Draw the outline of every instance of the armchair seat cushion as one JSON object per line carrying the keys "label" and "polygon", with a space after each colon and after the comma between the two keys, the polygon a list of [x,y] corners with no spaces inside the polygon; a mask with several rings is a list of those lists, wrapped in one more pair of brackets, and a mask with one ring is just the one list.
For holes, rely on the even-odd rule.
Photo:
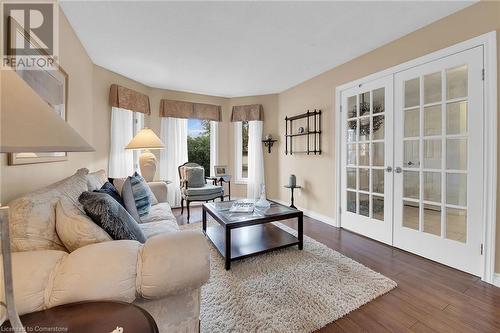
{"label": "armchair seat cushion", "polygon": [[183,193],[184,195],[189,197],[194,196],[204,196],[202,197],[208,196],[212,196],[216,197],[222,195],[223,193],[223,188],[220,186],[218,186],[210,184],[205,184],[205,186],[192,188],[190,187],[183,189]]}

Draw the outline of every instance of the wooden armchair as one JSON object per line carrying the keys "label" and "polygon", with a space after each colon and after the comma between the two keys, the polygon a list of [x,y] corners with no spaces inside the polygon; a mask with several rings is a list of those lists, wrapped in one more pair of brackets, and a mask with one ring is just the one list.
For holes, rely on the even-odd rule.
{"label": "wooden armchair", "polygon": [[190,202],[206,202],[220,198],[222,202],[224,199],[224,190],[222,186],[218,186],[207,182],[207,177],[205,176],[203,167],[196,163],[186,162],[178,167],[180,181],[181,197],[181,214],[183,214],[184,206],[184,201],[186,201],[187,211],[187,218],[188,224],[190,217]]}

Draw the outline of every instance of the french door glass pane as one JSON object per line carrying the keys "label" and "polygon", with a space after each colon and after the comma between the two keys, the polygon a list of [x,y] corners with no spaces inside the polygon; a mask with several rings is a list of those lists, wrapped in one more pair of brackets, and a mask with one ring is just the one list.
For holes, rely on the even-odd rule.
{"label": "french door glass pane", "polygon": [[447,199],[446,203],[452,205],[463,206],[467,205],[467,174],[449,173],[448,172],[446,180],[446,199]]}
{"label": "french door glass pane", "polygon": [[467,104],[466,100],[461,102],[449,103],[447,105],[447,134],[467,134]]}
{"label": "french door glass pane", "polygon": [[446,208],[446,238],[454,240],[465,243],[467,238],[467,211],[463,209]]}
{"label": "french door glass pane", "polygon": [[365,118],[360,118],[359,141],[366,141],[370,140],[370,117],[363,117]]}
{"label": "french door glass pane", "polygon": [[403,196],[406,198],[410,198],[419,199],[420,195],[419,188],[419,172],[409,171],[404,171],[403,174],[403,188],[404,186]]}
{"label": "french door glass pane", "polygon": [[416,78],[411,80],[405,81],[405,88],[404,92],[405,98],[405,108],[417,106],[419,105],[420,97],[420,82],[419,78]]}
{"label": "french door glass pane", "polygon": [[356,165],[356,144],[348,144],[347,147],[347,165]]}
{"label": "french door glass pane", "polygon": [[359,144],[359,165],[365,166],[369,166],[370,157],[369,156],[369,144],[367,143],[363,144]]}
{"label": "french door glass pane", "polygon": [[351,191],[347,191],[347,211],[354,213],[356,213],[356,192]]}
{"label": "french door glass pane", "polygon": [[467,96],[467,81],[468,79],[467,74],[468,70],[466,65],[457,67],[446,70],[446,84],[447,98],[448,100],[458,98],[462,98]]}
{"label": "french door glass pane", "polygon": [[357,139],[357,120],[352,120],[354,121],[348,121],[347,136],[347,142],[355,142]]}
{"label": "french door glass pane", "polygon": [[441,135],[442,130],[441,126],[441,122],[442,114],[440,105],[435,106],[424,107],[424,135],[426,136]]}
{"label": "french door glass pane", "polygon": [[378,196],[372,195],[372,217],[379,220],[384,220],[384,198],[380,196]]}
{"label": "french door glass pane", "polygon": [[384,194],[384,180],[385,174],[383,169],[372,169],[372,191],[376,193]]}
{"label": "french door glass pane", "polygon": [[458,139],[446,139],[446,162],[448,170],[467,170],[467,138],[460,138]]}
{"label": "french door glass pane", "polygon": [[365,216],[369,216],[369,194],[359,193],[359,214]]}
{"label": "french door glass pane", "polygon": [[417,140],[407,140],[409,141],[404,141],[404,167],[413,168],[417,168],[420,166],[419,149],[419,141]]}
{"label": "french door glass pane", "polygon": [[372,165],[375,166],[384,166],[384,143],[382,142],[376,142],[378,143],[373,143],[373,151],[372,149],[373,155],[373,161]]}
{"label": "french door glass pane", "polygon": [[424,205],[423,214],[423,231],[432,234],[439,236],[441,235],[441,206],[437,205]]}
{"label": "french door glass pane", "polygon": [[357,117],[357,105],[356,96],[352,96],[350,97],[349,97],[347,102],[348,104],[348,118],[353,118]]}
{"label": "french door glass pane", "polygon": [[419,121],[420,111],[417,107],[417,109],[412,109],[404,111],[404,136],[407,137],[418,137],[419,135],[420,122]]}
{"label": "french door glass pane", "polygon": [[361,168],[359,170],[359,181],[360,183],[359,190],[365,191],[369,191],[369,169]]}
{"label": "french door glass pane", "polygon": [[419,230],[419,203],[415,202],[407,201],[403,201],[403,226],[406,227],[416,230]]}
{"label": "french door glass pane", "polygon": [[365,92],[367,93],[360,94],[359,97],[359,116],[368,115],[370,112],[370,92]]}
{"label": "french door glass pane", "polygon": [[442,159],[441,151],[442,149],[442,139],[434,139],[430,140],[423,140],[424,150],[424,168],[437,169],[441,169]]}
{"label": "french door glass pane", "polygon": [[380,88],[378,89],[377,89],[372,92],[373,104],[373,114],[385,112],[385,88]]}
{"label": "french door glass pane", "polygon": [[424,200],[429,201],[440,203],[441,201],[441,172],[424,172]]}
{"label": "french door glass pane", "polygon": [[441,101],[441,72],[434,73],[424,76],[424,104],[439,102]]}
{"label": "french door glass pane", "polygon": [[383,115],[379,115],[381,116],[374,116],[372,121],[373,135],[373,140],[383,140],[385,135],[385,123],[384,125],[385,120]]}
{"label": "french door glass pane", "polygon": [[357,188],[356,168],[347,168],[347,188],[356,190]]}

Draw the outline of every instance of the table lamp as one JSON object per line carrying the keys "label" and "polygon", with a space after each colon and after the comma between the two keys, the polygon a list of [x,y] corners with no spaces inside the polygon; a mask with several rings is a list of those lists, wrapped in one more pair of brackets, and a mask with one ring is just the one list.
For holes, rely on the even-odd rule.
{"label": "table lamp", "polygon": [[[1,78],[0,143],[0,153],[53,152],[90,152],[94,150],[82,137],[51,109],[49,105],[15,72],[10,69],[1,69],[0,74]],[[7,312],[13,331],[18,332],[25,332],[15,306],[12,273],[12,264],[9,231],[8,207],[0,207],[0,219],[1,245],[3,260],[4,283]]]}
{"label": "table lamp", "polygon": [[129,143],[124,149],[131,149],[135,150],[142,149],[146,149],[139,158],[140,169],[142,177],[148,182],[153,181],[154,176],[156,172],[157,160],[154,154],[149,151],[152,149],[161,149],[165,148],[164,144],[152,130],[148,128],[144,128],[136,134],[136,135]]}

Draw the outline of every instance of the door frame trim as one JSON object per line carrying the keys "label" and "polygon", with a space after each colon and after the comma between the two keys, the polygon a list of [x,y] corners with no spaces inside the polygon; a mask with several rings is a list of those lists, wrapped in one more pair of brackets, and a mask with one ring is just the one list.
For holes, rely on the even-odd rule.
{"label": "door frame trim", "polygon": [[335,161],[336,169],[335,174],[336,180],[335,221],[336,227],[341,227],[341,163],[341,132],[341,95],[344,90],[390,75],[394,75],[399,72],[482,45],[484,52],[483,65],[485,73],[484,84],[484,155],[483,159],[484,177],[484,188],[483,215],[485,220],[483,234],[483,271],[481,279],[486,282],[493,284],[495,280],[496,222],[497,158],[497,54],[497,41],[496,30],[451,46],[369,75],[336,87],[334,96],[335,114],[333,118],[335,122]]}

